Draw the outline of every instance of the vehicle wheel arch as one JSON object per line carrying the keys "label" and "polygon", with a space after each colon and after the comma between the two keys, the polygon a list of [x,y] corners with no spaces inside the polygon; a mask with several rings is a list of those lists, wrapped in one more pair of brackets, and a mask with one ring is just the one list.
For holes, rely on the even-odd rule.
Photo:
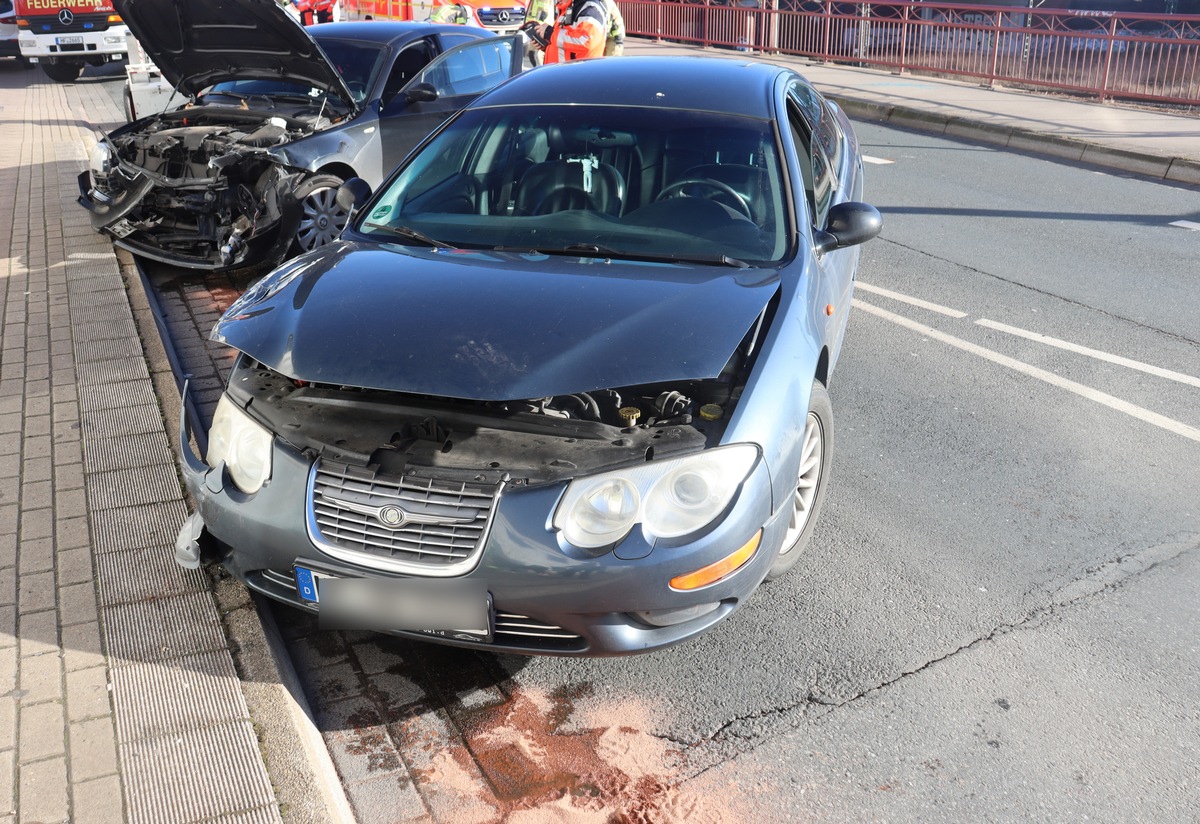
{"label": "vehicle wheel arch", "polygon": [[814,380],[826,388],[829,388],[829,367],[830,355],[828,345],[823,345],[818,358],[814,376]]}
{"label": "vehicle wheel arch", "polygon": [[324,165],[317,169],[313,174],[324,175],[332,175],[338,177],[344,181],[360,175],[348,164],[340,162],[332,162]]}

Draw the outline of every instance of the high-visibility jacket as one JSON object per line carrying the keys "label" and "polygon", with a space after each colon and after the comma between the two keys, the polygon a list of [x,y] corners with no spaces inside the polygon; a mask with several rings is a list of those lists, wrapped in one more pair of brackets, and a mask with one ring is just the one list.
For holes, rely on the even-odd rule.
{"label": "high-visibility jacket", "polygon": [[456,3],[443,3],[436,7],[429,18],[430,22],[450,24],[465,25],[471,23],[471,16],[465,7]]}
{"label": "high-visibility jacket", "polygon": [[526,15],[525,20],[539,23],[548,22],[553,23],[555,16],[555,10],[554,3],[549,0],[530,0],[526,7]]}
{"label": "high-visibility jacket", "polygon": [[545,64],[603,56],[609,23],[605,0],[565,0],[557,6],[558,15],[547,46],[545,56]]}
{"label": "high-visibility jacket", "polygon": [[623,49],[626,33],[625,23],[621,12],[615,0],[605,0],[606,8],[609,18],[609,25],[604,52],[605,56],[623,55]]}

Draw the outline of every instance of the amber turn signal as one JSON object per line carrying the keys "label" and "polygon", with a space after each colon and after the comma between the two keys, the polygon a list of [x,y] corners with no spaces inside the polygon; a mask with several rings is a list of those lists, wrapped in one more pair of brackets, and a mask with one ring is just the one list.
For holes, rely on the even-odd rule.
{"label": "amber turn signal", "polygon": [[117,14],[109,14],[106,21],[110,24],[120,24],[123,22],[121,17]]}
{"label": "amber turn signal", "polygon": [[762,531],[760,528],[747,543],[723,559],[690,573],[672,578],[669,583],[670,587],[677,590],[694,590],[711,584],[732,573],[748,562],[757,549],[761,540]]}

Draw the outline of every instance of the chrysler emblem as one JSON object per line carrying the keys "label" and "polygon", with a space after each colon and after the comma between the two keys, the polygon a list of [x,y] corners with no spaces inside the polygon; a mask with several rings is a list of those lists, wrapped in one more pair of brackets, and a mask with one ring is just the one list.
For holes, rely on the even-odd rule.
{"label": "chrysler emblem", "polygon": [[382,506],[374,506],[341,499],[322,494],[320,499],[334,506],[372,518],[383,527],[390,530],[398,530],[412,524],[423,525],[458,525],[471,523],[476,519],[474,514],[465,516],[441,515],[425,512],[411,512],[395,504],[389,504]]}
{"label": "chrysler emblem", "polygon": [[74,16],[72,12],[68,9],[64,8],[60,10],[57,16],[60,23],[65,26],[69,26],[73,22]]}
{"label": "chrysler emblem", "polygon": [[507,10],[500,10],[497,14],[497,18],[499,22],[503,23],[507,23],[510,19],[510,12]]}
{"label": "chrysler emblem", "polygon": [[398,528],[404,525],[408,519],[407,513],[398,506],[390,505],[379,509],[377,516],[378,520],[385,526],[391,528]]}

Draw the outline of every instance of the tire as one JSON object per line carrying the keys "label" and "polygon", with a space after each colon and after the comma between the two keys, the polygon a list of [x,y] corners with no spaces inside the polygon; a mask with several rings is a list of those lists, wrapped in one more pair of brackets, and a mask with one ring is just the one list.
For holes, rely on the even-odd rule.
{"label": "tire", "polygon": [[56,82],[63,83],[75,82],[80,76],[84,69],[83,63],[75,62],[60,62],[50,63],[49,62],[40,64],[46,75]]}
{"label": "tire", "polygon": [[289,256],[309,251],[327,244],[339,238],[348,218],[348,213],[337,205],[335,198],[338,189],[343,183],[342,178],[329,174],[317,174],[303,181],[296,189],[294,195],[300,203],[302,211]]}
{"label": "tire", "polygon": [[766,576],[767,581],[779,578],[794,566],[804,551],[817,521],[826,493],[831,462],[834,435],[832,405],[827,391],[821,383],[813,382],[803,437],[801,459],[789,506],[787,531],[778,554]]}

